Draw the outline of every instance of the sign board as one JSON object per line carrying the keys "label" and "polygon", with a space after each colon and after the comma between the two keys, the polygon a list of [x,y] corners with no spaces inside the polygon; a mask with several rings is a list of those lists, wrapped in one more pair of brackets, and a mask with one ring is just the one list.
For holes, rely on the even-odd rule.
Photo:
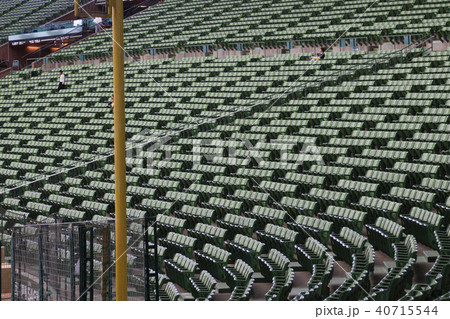
{"label": "sign board", "polygon": [[57,30],[45,31],[41,32],[37,32],[15,35],[9,36],[8,39],[11,45],[14,46],[33,44],[38,44],[42,42],[51,41],[58,41],[75,38],[78,38],[82,36],[83,29],[82,26],[76,26],[76,27]]}

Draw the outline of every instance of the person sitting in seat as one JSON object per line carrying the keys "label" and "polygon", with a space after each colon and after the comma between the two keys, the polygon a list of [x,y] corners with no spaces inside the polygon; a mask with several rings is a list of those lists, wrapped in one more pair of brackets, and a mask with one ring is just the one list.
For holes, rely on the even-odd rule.
{"label": "person sitting in seat", "polygon": [[311,60],[311,61],[315,61],[319,60],[324,59],[325,55],[326,48],[322,47],[318,53],[318,54],[312,57]]}
{"label": "person sitting in seat", "polygon": [[112,93],[111,98],[107,105],[105,106],[108,107],[111,109],[111,113],[114,113],[114,93],[113,95]]}

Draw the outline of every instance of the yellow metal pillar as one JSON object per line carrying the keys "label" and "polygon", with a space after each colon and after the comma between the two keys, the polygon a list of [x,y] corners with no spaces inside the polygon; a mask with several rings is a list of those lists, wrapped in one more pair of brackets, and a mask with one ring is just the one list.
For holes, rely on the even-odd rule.
{"label": "yellow metal pillar", "polygon": [[115,254],[116,258],[116,301],[127,301],[127,250],[126,201],[126,174],[125,151],[125,110],[124,87],[124,60],[123,19],[123,0],[113,0],[112,4],[113,32],[113,57],[114,79],[114,116],[115,160],[115,242],[116,250]]}

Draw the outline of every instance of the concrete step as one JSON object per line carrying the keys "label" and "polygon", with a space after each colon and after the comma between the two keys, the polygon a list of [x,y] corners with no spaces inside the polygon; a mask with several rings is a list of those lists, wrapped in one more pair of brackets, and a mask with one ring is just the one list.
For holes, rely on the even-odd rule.
{"label": "concrete step", "polygon": [[293,288],[290,293],[288,299],[291,299],[301,293],[304,292],[308,291],[308,289],[306,288]]}
{"label": "concrete step", "polygon": [[181,293],[181,297],[182,297],[184,301],[194,301],[195,299],[192,295],[191,293]]}
{"label": "concrete step", "polygon": [[439,253],[437,251],[433,250],[424,250],[423,253],[424,257],[426,258],[427,262],[432,262],[434,263],[439,255]]}
{"label": "concrete step", "polygon": [[291,261],[293,262],[290,262],[289,266],[291,269],[292,267],[294,271],[303,271],[306,269],[302,267],[299,263],[300,262],[295,261]]}
{"label": "concrete step", "polygon": [[259,272],[255,272],[252,277],[255,281],[255,283],[268,282],[268,280],[264,278],[264,276]]}
{"label": "concrete step", "polygon": [[387,269],[385,265],[381,266],[376,266],[375,265],[373,274],[376,276],[379,275],[383,275],[383,276],[387,274],[388,272],[388,267]]}
{"label": "concrete step", "polygon": [[388,271],[389,271],[396,266],[396,263],[393,261],[386,261],[383,263],[387,270]]}
{"label": "concrete step", "polygon": [[427,263],[428,261],[428,259],[424,256],[418,256],[416,262],[417,263]]}
{"label": "concrete step", "polygon": [[218,282],[216,286],[217,291],[219,294],[222,293],[231,293],[232,291],[232,289],[224,282]]}
{"label": "concrete step", "polygon": [[342,284],[347,279],[344,277],[335,277],[333,278],[332,278],[328,286],[330,289],[330,294],[340,287]]}

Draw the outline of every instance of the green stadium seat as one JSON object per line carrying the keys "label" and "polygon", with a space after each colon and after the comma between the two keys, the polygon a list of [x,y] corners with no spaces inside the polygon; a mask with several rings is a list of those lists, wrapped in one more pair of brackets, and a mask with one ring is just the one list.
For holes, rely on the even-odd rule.
{"label": "green stadium seat", "polygon": [[112,209],[111,205],[104,203],[100,203],[92,201],[86,200],[84,200],[81,204],[81,205],[75,207],[75,209],[83,211],[87,213],[89,217],[88,218],[92,217],[94,215],[100,215],[105,216],[109,213],[111,213]]}
{"label": "green stadium seat", "polygon": [[280,206],[286,210],[291,216],[304,215],[313,216],[317,211],[319,207],[318,203],[314,201],[310,201],[306,200],[293,198],[289,197],[283,197],[280,202]]}
{"label": "green stadium seat", "polygon": [[394,250],[391,244],[398,243],[402,239],[404,228],[395,222],[390,220],[383,217],[378,217],[374,224],[366,224],[367,234],[369,241],[375,248],[383,251],[388,255],[392,257],[394,256]]}
{"label": "green stadium seat", "polygon": [[195,246],[197,248],[201,248],[207,243],[208,243],[222,247],[224,243],[227,230],[222,228],[206,224],[197,223],[194,229],[188,229],[187,231],[189,236],[197,239]]}
{"label": "green stadium seat", "polygon": [[308,174],[325,176],[326,182],[326,183],[331,184],[335,184],[341,179],[350,179],[354,173],[354,172],[353,168],[349,167],[326,166],[317,165],[313,165],[308,172]]}
{"label": "green stadium seat", "polygon": [[224,267],[228,264],[230,257],[230,253],[223,249],[207,243],[204,246],[202,250],[198,250],[194,252],[195,258],[198,263],[200,269],[207,269],[213,276],[222,281],[226,280],[225,279],[225,272]]}
{"label": "green stadium seat", "polygon": [[256,231],[257,236],[258,240],[265,244],[265,247],[274,248],[280,251],[285,254],[288,258],[293,259],[294,250],[294,246],[297,241],[298,232],[271,224],[267,224],[263,230]]}
{"label": "green stadium seat", "polygon": [[359,210],[363,211],[367,213],[366,222],[371,223],[375,222],[378,217],[382,217],[390,219],[395,221],[398,217],[402,204],[397,202],[385,200],[377,198],[362,196],[358,203],[351,203],[351,206]]}
{"label": "green stadium seat", "polygon": [[435,249],[438,249],[436,238],[434,232],[436,230],[440,230],[442,223],[444,217],[438,214],[416,207],[413,207],[408,215],[400,215],[406,233],[410,233],[420,242],[426,245]]}
{"label": "green stadium seat", "polygon": [[215,214],[214,210],[186,205],[183,205],[179,211],[175,211],[174,213],[176,217],[181,218],[186,220],[186,227],[194,227],[198,223],[212,224],[213,220],[215,220]]}
{"label": "green stadium seat", "polygon": [[437,179],[429,178],[423,178],[420,185],[416,185],[415,188],[429,192],[437,193],[436,194],[436,201],[439,202],[444,202],[447,197],[450,196],[450,181],[448,180]]}
{"label": "green stadium seat", "polygon": [[379,193],[378,188],[378,184],[374,183],[369,183],[365,182],[353,181],[344,179],[340,179],[337,185],[332,185],[331,188],[337,191],[349,193],[349,201],[355,201],[363,196],[376,197]]}
{"label": "green stadium seat", "polygon": [[151,215],[151,216],[155,216],[158,214],[163,214],[167,215],[171,214],[174,209],[173,204],[174,203],[160,200],[144,198],[140,204],[135,205],[135,208],[145,211]]}
{"label": "green stadium seat", "polygon": [[306,241],[303,245],[295,245],[295,249],[297,254],[297,259],[300,264],[307,270],[312,273],[313,269],[313,265],[318,263],[322,263],[327,254],[327,248],[318,241],[310,237]]}
{"label": "green stadium seat", "polygon": [[168,282],[164,287],[164,288],[160,293],[159,297],[161,301],[175,301],[182,300],[181,294],[179,292],[176,287],[172,282]]}
{"label": "green stadium seat", "polygon": [[286,216],[286,212],[283,210],[266,207],[260,206],[254,206],[252,211],[248,211],[244,212],[244,215],[251,218],[256,219],[255,225],[255,229],[258,230],[263,229],[266,224],[271,223],[279,226],[283,226]]}
{"label": "green stadium seat", "polygon": [[414,236],[409,234],[409,236],[408,234],[403,242],[404,243],[397,243],[393,244],[394,252],[394,259],[396,263],[396,265],[401,266],[403,266],[408,263],[411,258],[416,259],[418,250],[417,242]]}
{"label": "green stadium seat", "polygon": [[226,235],[226,239],[233,239],[236,234],[242,234],[250,237],[253,233],[255,228],[256,219],[250,218],[232,214],[226,214],[223,219],[217,220],[217,225],[222,228],[227,230]]}
{"label": "green stadium seat", "polygon": [[260,256],[258,257],[260,265],[261,274],[266,278],[264,279],[270,280],[274,277],[279,276],[283,276],[289,267],[290,261],[289,259],[276,249],[271,249],[267,256]]}
{"label": "green stadium seat", "polygon": [[164,237],[170,232],[173,232],[183,234],[185,227],[186,220],[162,214],[158,214],[156,217],[156,222],[158,226],[159,232],[159,236]]}
{"label": "green stadium seat", "polygon": [[292,268],[288,268],[283,274],[276,276],[272,277],[272,285],[265,295],[266,301],[275,301],[284,300],[282,301],[288,300],[288,295],[292,288],[294,279],[294,272]]}
{"label": "green stadium seat", "polygon": [[78,210],[69,209],[65,208],[60,208],[58,212],[56,213],[58,217],[62,218],[63,221],[68,222],[79,222],[85,220],[87,215],[86,212]]}
{"label": "green stadium seat", "polygon": [[259,265],[257,263],[257,257],[263,253],[265,247],[264,243],[249,237],[239,234],[237,234],[232,241],[226,241],[225,245],[227,249],[231,254],[232,259],[235,260],[241,259],[247,262],[254,268],[258,269]]}
{"label": "green stadium seat", "polygon": [[197,263],[185,256],[177,252],[173,257],[173,259],[166,260],[165,265],[166,275],[174,282],[178,284],[183,288],[189,291],[191,288],[189,278],[193,277],[195,272],[197,268]]}
{"label": "green stadium seat", "polygon": [[188,257],[192,259],[193,255],[194,247],[196,239],[185,235],[173,232],[169,232],[166,238],[160,238],[160,243],[162,246],[167,248],[166,257],[170,258],[179,253]]}
{"label": "green stadium seat", "polygon": [[3,217],[7,222],[3,227],[7,228],[17,223],[24,225],[26,224],[29,218],[30,213],[9,209],[4,212]]}
{"label": "green stadium seat", "polygon": [[35,217],[39,215],[43,215],[48,216],[54,213],[56,208],[51,205],[33,202],[28,202],[25,208],[24,209],[33,217]]}
{"label": "green stadium seat", "polygon": [[397,266],[391,269],[387,275],[374,287],[372,292],[371,299],[379,301],[386,300],[398,300],[400,296],[404,294],[405,290],[411,287],[412,279],[412,265],[415,260],[411,258],[405,265],[401,266]]}
{"label": "green stadium seat", "polygon": [[189,278],[192,287],[190,290],[196,301],[203,300],[211,300],[215,294],[217,281],[211,276],[208,271],[202,270],[198,278]]}
{"label": "green stadium seat", "polygon": [[199,195],[195,194],[173,191],[168,191],[165,196],[162,196],[161,199],[173,203],[173,209],[180,209],[185,203],[185,205],[196,206]]}
{"label": "green stadium seat", "polygon": [[232,294],[229,300],[246,300],[249,296],[249,290],[248,286],[253,284],[254,279],[252,277],[254,271],[250,265],[245,263],[242,259],[238,259],[235,264],[231,267],[225,267],[226,281],[229,287],[233,288]]}
{"label": "green stadium seat", "polygon": [[435,200],[435,194],[433,193],[417,190],[406,188],[392,187],[389,194],[383,194],[383,197],[403,204],[400,209],[402,213],[406,213],[413,207],[419,207],[424,209],[431,210],[434,204]]}
{"label": "green stadium seat", "polygon": [[243,209],[243,203],[240,201],[238,201],[226,199],[215,197],[211,197],[207,203],[206,202],[202,203],[202,206],[204,206],[213,210],[216,212],[216,218],[223,218],[226,214],[230,213],[231,214],[240,215]]}
{"label": "green stadium seat", "polygon": [[401,187],[405,187],[410,185],[409,180],[407,174],[390,172],[374,170],[368,170],[364,177],[360,177],[360,179],[366,182],[374,183],[379,184],[381,192],[387,192],[390,188],[394,186]]}
{"label": "green stadium seat", "polygon": [[315,188],[312,188],[308,194],[303,194],[304,198],[309,200],[318,202],[319,209],[325,210],[327,206],[332,205],[338,206],[345,207],[349,199],[348,193],[344,192],[333,191]]}
{"label": "green stadium seat", "polygon": [[358,253],[362,253],[367,243],[367,238],[352,230],[346,227],[343,227],[338,234],[331,234],[331,243],[333,251],[339,259],[343,260],[349,264],[352,264],[353,254]]}
{"label": "green stadium seat", "polygon": [[300,215],[296,217],[295,222],[287,222],[288,227],[298,233],[297,240],[296,242],[302,244],[310,237],[314,238],[321,242],[322,244],[327,245],[329,240],[329,238],[333,223],[332,222],[313,217],[305,216]]}
{"label": "green stadium seat", "polygon": [[327,220],[332,222],[331,229],[333,232],[338,233],[342,227],[346,227],[358,232],[362,232],[367,213],[362,211],[342,207],[334,206],[328,206],[326,212],[322,213],[318,213],[318,217],[322,219]]}
{"label": "green stadium seat", "polygon": [[297,184],[300,192],[308,192],[313,188],[322,188],[324,185],[326,176],[319,176],[315,175],[303,174],[293,172],[289,172],[282,178],[279,179],[288,183],[293,183]]}

